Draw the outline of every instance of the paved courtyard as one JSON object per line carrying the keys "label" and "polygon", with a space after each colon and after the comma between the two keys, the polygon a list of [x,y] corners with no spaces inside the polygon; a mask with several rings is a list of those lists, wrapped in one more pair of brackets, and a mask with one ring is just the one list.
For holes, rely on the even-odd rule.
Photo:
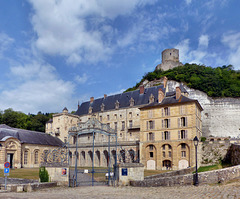
{"label": "paved courtyard", "polygon": [[200,199],[204,198],[208,199],[221,198],[223,199],[228,198],[240,198],[240,181],[239,181],[224,185],[204,185],[196,187],[192,186],[174,187],[152,187],[148,188],[132,187],[107,187],[103,186],[87,187],[67,188],[69,187],[58,187],[54,188],[44,189],[34,192],[26,193],[0,193],[0,199],[11,199],[19,198],[30,199],[59,199],[63,198],[72,199],[80,198],[82,199],[89,198],[104,199],[113,198],[120,199],[124,198],[137,199],[144,199],[142,198],[151,199],[159,199],[163,198],[166,199],[175,198]]}

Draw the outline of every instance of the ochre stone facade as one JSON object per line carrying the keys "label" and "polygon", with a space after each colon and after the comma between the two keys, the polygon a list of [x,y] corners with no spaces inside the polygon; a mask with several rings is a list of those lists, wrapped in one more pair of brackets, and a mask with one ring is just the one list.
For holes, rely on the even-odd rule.
{"label": "ochre stone facade", "polygon": [[201,113],[202,109],[200,105],[195,101],[192,102],[190,102],[171,104],[163,106],[161,105],[152,106],[144,108],[141,108],[141,117],[140,121],[141,125],[141,134],[140,141],[141,149],[140,153],[141,157],[141,163],[143,163],[147,169],[181,169],[196,165],[195,164],[195,147],[192,139],[196,136],[200,138],[202,133],[201,130]]}

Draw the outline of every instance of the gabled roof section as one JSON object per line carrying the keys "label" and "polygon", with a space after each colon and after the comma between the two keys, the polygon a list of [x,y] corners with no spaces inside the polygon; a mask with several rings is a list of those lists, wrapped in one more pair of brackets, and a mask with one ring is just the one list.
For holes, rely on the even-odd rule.
{"label": "gabled roof section", "polygon": [[132,98],[134,101],[134,106],[131,107],[137,107],[141,106],[146,105],[149,103],[149,98],[152,93],[156,101],[158,98],[158,90],[161,88],[165,94],[165,89],[163,85],[153,87],[147,88],[146,87],[143,94],[140,94],[140,91],[138,90],[133,91],[114,95],[96,99],[91,103],[90,101],[86,102],[83,102],[76,112],[75,114],[81,116],[81,115],[85,115],[89,113],[89,109],[90,105],[93,109],[92,108],[92,113],[101,112],[101,105],[104,104],[104,111],[113,110],[115,109],[115,104],[118,100],[119,104],[119,109],[130,107],[130,99]]}
{"label": "gabled roof section", "polygon": [[197,103],[197,104],[201,110],[202,111],[203,109],[201,105],[199,104],[198,100],[191,99],[185,96],[181,95],[182,96],[178,99],[176,99],[176,95],[169,95],[169,97],[165,97],[161,103],[155,102],[140,108],[141,109],[156,107],[161,106],[167,106],[176,104],[187,103],[192,102]]}
{"label": "gabled roof section", "polygon": [[9,136],[16,138],[22,143],[35,144],[46,145],[55,146],[59,146],[59,147],[63,145],[63,142],[58,138],[42,132],[31,131],[22,129],[13,128],[8,126],[4,124],[1,124],[0,127],[0,140],[1,140]]}

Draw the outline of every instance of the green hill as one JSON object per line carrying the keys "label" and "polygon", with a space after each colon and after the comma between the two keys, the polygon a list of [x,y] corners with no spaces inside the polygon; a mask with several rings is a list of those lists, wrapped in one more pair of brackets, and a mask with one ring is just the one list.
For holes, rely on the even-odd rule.
{"label": "green hill", "polygon": [[215,97],[240,97],[240,71],[235,71],[231,65],[214,68],[203,66],[205,65],[190,64],[186,64],[166,71],[158,70],[153,71],[148,73],[143,76],[142,80],[133,87],[126,90],[125,92],[136,90],[139,86],[144,80],[152,81],[156,79],[159,79],[165,76],[170,80],[174,80],[179,82],[183,82],[185,84],[189,87],[195,89],[205,92],[208,96]]}

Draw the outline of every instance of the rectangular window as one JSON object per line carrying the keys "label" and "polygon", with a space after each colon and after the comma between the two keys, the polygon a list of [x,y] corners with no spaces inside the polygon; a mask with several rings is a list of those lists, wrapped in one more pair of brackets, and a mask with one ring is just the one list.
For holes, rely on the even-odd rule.
{"label": "rectangular window", "polygon": [[165,116],[169,116],[170,114],[170,108],[169,107],[165,107],[164,110],[164,114]]}
{"label": "rectangular window", "polygon": [[102,121],[102,116],[100,116],[100,121]]}
{"label": "rectangular window", "polygon": [[116,131],[117,129],[117,122],[114,122],[114,125]]}
{"label": "rectangular window", "polygon": [[114,118],[117,119],[117,114],[116,115],[115,113]]}
{"label": "rectangular window", "polygon": [[129,120],[129,128],[132,128],[133,124],[132,126],[132,120]]}
{"label": "rectangular window", "polygon": [[182,157],[186,157],[186,151],[181,151],[181,153]]}
{"label": "rectangular window", "polygon": [[153,145],[149,145],[149,150],[153,150]]}
{"label": "rectangular window", "polygon": [[35,154],[34,159],[34,164],[38,164],[38,151],[35,151],[35,152],[34,156]]}
{"label": "rectangular window", "polygon": [[110,129],[110,123],[107,123],[107,125]]}
{"label": "rectangular window", "polygon": [[28,164],[28,151],[24,151],[24,163],[25,165]]}
{"label": "rectangular window", "polygon": [[122,121],[122,129],[120,130],[124,131],[125,129],[125,121]]}
{"label": "rectangular window", "polygon": [[155,138],[154,137],[154,133],[150,132],[149,134],[148,132],[148,139],[149,141],[153,141]]}
{"label": "rectangular window", "polygon": [[110,120],[110,116],[108,114],[107,116],[107,120],[109,121]]}
{"label": "rectangular window", "polygon": [[149,152],[150,158],[153,158],[153,152]]}
{"label": "rectangular window", "polygon": [[170,131],[165,131],[163,132],[162,133],[162,140],[170,140]]}
{"label": "rectangular window", "polygon": [[181,127],[187,127],[187,117],[182,117],[178,119],[178,125]]}
{"label": "rectangular window", "polygon": [[149,110],[148,113],[148,118],[152,118],[153,116],[153,110]]}

